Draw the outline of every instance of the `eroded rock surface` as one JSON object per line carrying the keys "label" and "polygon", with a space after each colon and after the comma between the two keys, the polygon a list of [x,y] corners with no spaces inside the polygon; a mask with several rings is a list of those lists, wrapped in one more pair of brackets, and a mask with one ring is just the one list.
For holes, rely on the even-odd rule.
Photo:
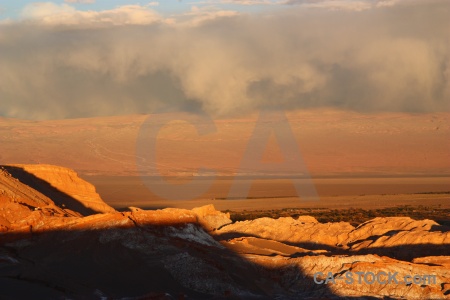
{"label": "eroded rock surface", "polygon": [[348,234],[355,228],[347,222],[321,224],[314,217],[295,219],[288,217],[283,217],[278,219],[274,219],[265,217],[249,221],[245,221],[237,222],[231,225],[226,226],[216,232],[216,234],[232,237],[233,236],[251,236],[263,238],[291,244],[303,245],[304,244],[314,247],[314,245],[334,246],[341,244],[348,239]]}
{"label": "eroded rock surface", "polygon": [[[430,220],[413,220],[409,218],[376,218],[356,227],[344,222],[322,224],[312,217],[302,216],[298,218],[261,219],[232,223],[228,215],[217,211],[210,205],[190,210],[171,208],[149,211],[133,207],[126,212],[113,211],[85,216],[82,212],[64,207],[48,196],[57,195],[26,184],[26,180],[18,180],[10,170],[2,168],[0,174],[0,299],[243,299],[336,299],[345,297],[403,299],[450,299],[450,235],[447,229]],[[79,183],[72,173],[61,170],[50,182],[53,189],[57,187],[81,202],[93,191],[88,187],[81,193],[69,187],[66,178],[74,178],[74,182]],[[357,272],[370,275],[365,279],[372,280],[371,274],[395,274],[395,281],[382,283],[359,280]],[[40,180],[50,176],[48,170],[40,172],[27,170]],[[408,282],[408,276],[416,275],[428,280],[415,283]],[[353,283],[346,282],[348,274],[352,274]]]}
{"label": "eroded rock surface", "polygon": [[10,223],[21,223],[32,215],[65,216],[72,216],[76,217],[84,215],[89,215],[97,213],[115,212],[115,210],[104,202],[96,192],[93,185],[83,180],[72,170],[58,166],[42,165],[9,165],[0,167],[0,226],[4,226]]}
{"label": "eroded rock surface", "polygon": [[205,229],[209,231],[213,231],[214,230],[219,229],[224,226],[232,223],[229,213],[223,213],[215,209],[213,205],[207,205],[202,207],[191,209],[197,215],[199,224]]}
{"label": "eroded rock surface", "polygon": [[[321,224],[311,217],[302,216],[297,219],[287,218],[272,219],[267,218],[238,222],[224,227],[214,233],[223,245],[242,255],[248,260],[267,269],[276,270],[271,276],[275,276],[278,285],[272,286],[274,292],[279,289],[293,291],[302,297],[327,298],[331,295],[339,297],[389,297],[395,299],[450,299],[450,233],[447,228],[431,220],[414,220],[408,217],[376,218],[360,225],[356,228],[345,222]],[[389,284],[376,282],[359,282],[357,272],[378,274],[384,272],[394,274],[397,280]],[[326,285],[319,285],[304,278],[313,278],[318,272],[322,273],[317,280],[325,280],[330,273],[336,280]],[[415,275],[426,281],[419,284],[410,283]],[[346,276],[351,273],[354,280],[351,284],[345,282]]]}
{"label": "eroded rock surface", "polygon": [[96,213],[103,213],[114,212],[115,210],[104,202],[96,191],[93,185],[79,177],[76,172],[68,168],[50,165],[36,164],[38,165],[13,165],[3,166],[3,169],[10,173],[15,178],[34,189],[49,197],[58,205],[66,207],[85,215]]}
{"label": "eroded rock surface", "polygon": [[373,253],[385,254],[391,249],[397,257],[411,259],[422,255],[429,256],[434,252],[438,253],[450,248],[450,233],[448,229],[431,220],[416,220],[406,217],[398,217],[376,218],[360,225],[356,228],[345,222],[321,224],[311,217],[295,219],[289,217],[280,219],[262,218],[250,221],[241,221],[224,227],[214,233],[223,239],[241,236],[248,236],[262,238],[313,249],[324,249],[342,253],[347,250],[353,252],[362,251]]}

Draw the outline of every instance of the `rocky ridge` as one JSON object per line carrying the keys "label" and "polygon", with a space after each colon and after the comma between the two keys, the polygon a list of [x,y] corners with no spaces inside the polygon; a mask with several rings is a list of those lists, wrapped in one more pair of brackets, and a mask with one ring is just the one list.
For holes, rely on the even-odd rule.
{"label": "rocky ridge", "polygon": [[42,214],[60,216],[84,216],[97,213],[115,212],[115,210],[104,202],[96,192],[94,186],[80,178],[73,170],[57,166],[45,165],[5,165],[0,167],[0,220],[11,222],[22,221],[36,210]]}
{"label": "rocky ridge", "polygon": [[[228,215],[217,210],[211,205],[190,210],[170,208],[151,211],[130,207],[128,211],[118,212],[104,207],[89,185],[77,188],[85,183],[70,171],[47,168],[20,167],[22,171],[33,175],[33,181],[16,175],[23,174],[7,166],[0,169],[0,287],[0,299],[27,299],[39,297],[49,299],[145,299],[330,299],[343,297],[405,299],[450,299],[450,234],[448,229],[431,220],[415,220],[406,217],[376,218],[355,227],[346,222],[324,224],[309,216],[273,219],[267,218],[232,223]],[[81,207],[106,209],[101,213],[89,213],[73,210],[63,206],[65,198],[54,199],[48,196],[60,196],[55,190],[71,196],[72,200],[87,204]],[[391,275],[389,282],[374,282],[372,274],[386,274],[385,281]],[[368,274],[359,281],[357,273]],[[350,273],[354,282],[346,282]],[[415,282],[411,282],[414,275],[419,276]]]}

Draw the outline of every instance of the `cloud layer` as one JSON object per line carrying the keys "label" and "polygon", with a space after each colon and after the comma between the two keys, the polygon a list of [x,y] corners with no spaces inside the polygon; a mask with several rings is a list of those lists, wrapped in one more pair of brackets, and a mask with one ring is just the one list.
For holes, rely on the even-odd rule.
{"label": "cloud layer", "polygon": [[[82,117],[117,114],[146,113],[158,110],[203,110],[215,116],[231,116],[273,106],[285,109],[297,109],[315,107],[331,107],[365,112],[380,111],[424,112],[449,111],[450,85],[450,5],[448,1],[413,1],[394,6],[394,1],[379,1],[369,9],[350,11],[295,5],[258,14],[245,15],[230,11],[195,8],[190,13],[168,18],[160,15],[148,6],[130,5],[102,12],[78,11],[68,4],[58,5],[47,3],[27,7],[23,13],[23,20],[0,25],[0,116],[37,119]],[[303,1],[314,4],[345,1]]]}

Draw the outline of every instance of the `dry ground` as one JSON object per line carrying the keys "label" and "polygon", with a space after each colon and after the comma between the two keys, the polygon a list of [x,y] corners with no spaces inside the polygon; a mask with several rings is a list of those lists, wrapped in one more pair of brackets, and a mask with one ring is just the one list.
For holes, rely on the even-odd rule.
{"label": "dry ground", "polygon": [[191,209],[200,206],[213,203],[218,210],[259,210],[268,209],[325,207],[330,209],[353,208],[372,209],[402,205],[439,205],[443,208],[450,208],[450,178],[445,177],[425,178],[373,178],[333,179],[314,179],[319,197],[317,201],[301,199],[297,197],[291,179],[275,179],[257,180],[253,182],[249,194],[249,199],[226,200],[227,194],[232,183],[231,179],[216,180],[208,191],[198,199],[186,201],[167,200],[159,198],[151,192],[151,181],[147,182],[150,188],[139,177],[129,176],[83,176],[86,180],[94,184],[102,198],[113,207],[120,208],[131,206],[141,207],[150,209],[155,208],[174,207]]}

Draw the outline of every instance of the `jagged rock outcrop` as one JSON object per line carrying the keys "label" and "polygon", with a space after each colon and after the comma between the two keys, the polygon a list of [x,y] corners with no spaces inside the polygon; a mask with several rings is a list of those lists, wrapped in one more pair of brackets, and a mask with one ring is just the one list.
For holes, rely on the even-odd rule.
{"label": "jagged rock outcrop", "polygon": [[212,231],[220,228],[224,226],[232,223],[229,213],[223,213],[216,210],[212,204],[193,209],[191,211],[197,215],[199,224],[207,231]]}
{"label": "jagged rock outcrop", "polygon": [[283,217],[278,219],[274,219],[265,217],[249,221],[245,221],[237,222],[231,225],[226,226],[217,231],[216,234],[233,237],[233,235],[252,236],[293,244],[309,244],[310,246],[317,245],[335,246],[342,243],[348,239],[348,234],[355,228],[347,222],[331,223],[322,224],[312,217],[296,219],[289,217]]}
{"label": "jagged rock outcrop", "polygon": [[52,200],[46,196],[15,178],[6,170],[2,167],[0,167],[0,231],[5,231],[12,226],[28,226],[33,223],[33,219],[39,219],[43,216],[66,216],[70,215],[75,216],[81,216],[81,214],[56,206]]}
{"label": "jagged rock outcrop", "polygon": [[271,256],[277,256],[294,257],[304,255],[314,255],[322,253],[326,253],[329,251],[323,250],[310,250],[272,240],[265,239],[253,237],[240,237],[221,242],[223,245],[237,253],[248,254],[264,255]]}
{"label": "jagged rock outcrop", "polygon": [[[450,299],[450,232],[444,227],[431,220],[414,220],[408,217],[376,218],[362,224],[355,228],[347,223],[332,223],[322,224],[312,217],[302,216],[297,219],[283,218],[276,219],[262,218],[251,221],[238,222],[223,227],[214,233],[224,246],[242,255],[248,260],[267,269],[275,270],[270,276],[277,279],[270,292],[275,293],[280,289],[291,291],[300,298],[359,297],[363,296],[379,298],[388,297],[395,299]],[[396,274],[397,282],[385,283],[371,282],[371,273],[377,274],[382,272]],[[314,282],[314,274],[322,273],[317,280],[325,280],[330,273],[336,280],[323,285]],[[367,282],[358,283],[358,276],[357,272],[362,272],[370,277]],[[411,283],[415,274],[430,282]],[[345,281],[347,273],[353,275],[354,281],[350,284]]]}
{"label": "jagged rock outcrop", "polygon": [[391,236],[399,232],[404,231],[413,232],[418,232],[429,231],[435,227],[439,227],[439,224],[432,220],[421,220],[417,221],[407,217],[393,217],[385,218],[377,217],[366,222],[360,225],[354,230],[350,234],[349,232],[349,237],[346,243],[351,243],[355,241],[368,239],[370,237],[387,235]]}
{"label": "jagged rock outcrop", "polygon": [[447,267],[450,271],[450,256],[431,256],[427,257],[424,257],[416,258],[412,261],[413,263],[422,264],[442,266]]}
{"label": "jagged rock outcrop", "polygon": [[[274,294],[278,288],[293,291],[290,299],[300,298],[325,299],[336,297],[364,297],[398,299],[446,299],[450,298],[448,287],[450,278],[450,271],[443,267],[437,267],[421,264],[414,264],[375,255],[336,256],[306,256],[295,258],[289,258],[278,256],[274,257],[250,255],[244,255],[248,260],[267,269],[277,270],[271,275],[276,277],[278,284],[272,286]],[[419,274],[420,278],[415,284],[412,277]],[[329,278],[328,284],[324,282]]]}
{"label": "jagged rock outcrop", "polygon": [[[155,211],[138,210],[94,215],[79,218],[43,216],[29,236],[15,230],[0,233],[0,284],[9,288],[0,290],[0,298],[7,296],[17,299],[26,299],[33,298],[33,293],[47,299],[54,299],[63,297],[76,298],[127,298],[165,299],[151,297],[150,295],[164,296],[168,299],[182,298],[209,299],[213,296],[218,299],[229,294],[242,298],[254,295],[261,295],[262,291],[253,281],[257,270],[254,266],[234,255],[207,233],[199,223],[197,214],[190,210],[169,208]],[[7,247],[1,248],[7,243]]]}
{"label": "jagged rock outcrop", "polygon": [[[449,232],[431,220],[416,221],[409,218],[375,218],[355,228],[346,222],[322,224],[312,217],[265,219],[232,223],[228,215],[217,211],[210,205],[189,210],[172,208],[150,211],[132,207],[128,211],[96,214],[84,216],[55,205],[50,198],[16,179],[6,170],[0,170],[1,213],[0,226],[6,228],[0,235],[0,299],[29,299],[33,298],[54,299],[70,298],[77,299],[225,299],[335,299],[345,297],[362,297],[400,299],[450,299],[450,279]],[[372,282],[372,274],[396,274],[395,279],[387,283]],[[414,253],[414,257],[403,260],[397,257],[399,253]],[[14,210],[25,219],[20,220],[4,212]],[[418,282],[408,282],[406,276],[422,275]],[[353,279],[351,283],[345,281],[351,272]],[[357,271],[365,275],[360,282]],[[331,276],[333,280],[324,283]]]}
{"label": "jagged rock outcrop", "polygon": [[76,172],[68,168],[50,165],[37,164],[35,165],[9,165],[3,167],[12,175],[22,182],[50,197],[57,205],[61,205],[85,215],[96,213],[103,213],[114,212],[115,210],[104,202],[97,193],[94,186],[88,182],[80,178]]}
{"label": "jagged rock outcrop", "polygon": [[74,217],[98,213],[115,212],[113,208],[106,204],[95,191],[95,187],[91,184],[83,180],[72,170],[62,167],[46,165],[9,165],[0,167],[0,216],[0,225],[4,227],[6,222],[13,223],[22,222],[32,215],[61,216],[74,216]]}
{"label": "jagged rock outcrop", "polygon": [[370,253],[375,253],[379,250],[382,254],[391,248],[401,258],[409,258],[418,257],[419,253],[410,253],[404,246],[415,247],[415,251],[422,251],[424,256],[432,255],[428,251],[431,245],[435,245],[435,249],[450,247],[450,233],[433,220],[423,220],[417,221],[407,217],[399,217],[377,218],[367,221],[356,228],[345,222],[321,224],[311,217],[301,217],[296,220],[290,217],[278,219],[262,218],[250,221],[237,222],[219,229],[215,234],[227,239],[239,236],[249,236],[262,238],[313,249],[334,250],[343,250],[360,251],[365,250]]}

